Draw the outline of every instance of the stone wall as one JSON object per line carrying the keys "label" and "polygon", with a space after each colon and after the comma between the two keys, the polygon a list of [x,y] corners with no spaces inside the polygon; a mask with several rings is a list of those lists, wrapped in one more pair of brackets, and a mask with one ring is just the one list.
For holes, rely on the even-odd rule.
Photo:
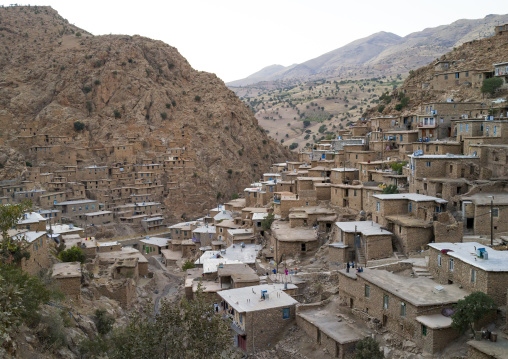
{"label": "stone wall", "polygon": [[102,295],[114,300],[118,301],[121,306],[126,309],[130,308],[134,301],[137,297],[136,286],[134,279],[124,279],[120,280],[111,281],[106,284],[101,284],[97,285],[97,291]]}
{"label": "stone wall", "polygon": [[55,281],[59,288],[66,296],[79,301],[81,300],[81,277],[71,277],[69,278],[56,278]]}

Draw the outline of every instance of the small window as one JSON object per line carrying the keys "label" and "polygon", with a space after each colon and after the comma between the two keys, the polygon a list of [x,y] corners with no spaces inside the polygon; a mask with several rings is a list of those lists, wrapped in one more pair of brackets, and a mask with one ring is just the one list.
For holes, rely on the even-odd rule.
{"label": "small window", "polygon": [[429,161],[426,162],[426,167],[431,167],[431,162]]}
{"label": "small window", "polygon": [[283,308],[283,319],[289,319],[290,317],[290,308]]}
{"label": "small window", "polygon": [[381,202],[377,201],[377,212],[381,211],[380,210],[380,203]]}
{"label": "small window", "polygon": [[413,212],[412,211],[412,203],[410,202],[409,201],[408,208],[409,213]]}
{"label": "small window", "polygon": [[474,283],[476,282],[476,271],[477,270],[473,269],[471,271],[471,282]]}
{"label": "small window", "polygon": [[301,246],[301,251],[306,251],[306,243],[302,243]]}
{"label": "small window", "polygon": [[456,74],[455,72],[455,77],[456,79],[460,78],[460,74],[458,71]]}
{"label": "small window", "polygon": [[449,271],[452,272],[454,267],[454,263],[453,258],[450,258],[449,261]]}
{"label": "small window", "polygon": [[400,315],[403,317],[407,316],[406,315],[406,304],[403,302],[401,302],[401,310]]}
{"label": "small window", "polygon": [[499,208],[493,208],[492,211],[492,216],[494,217],[498,217],[499,215]]}
{"label": "small window", "polygon": [[427,334],[427,327],[424,325],[422,325],[422,336],[426,336]]}
{"label": "small window", "polygon": [[446,73],[444,76],[445,80],[449,79],[448,78],[448,76]]}
{"label": "small window", "polygon": [[365,296],[366,298],[370,298],[370,287],[369,285],[365,285]]}
{"label": "small window", "polygon": [[439,268],[440,266],[441,268],[441,254],[438,254],[437,260]]}
{"label": "small window", "polygon": [[384,309],[388,309],[389,303],[389,297],[388,295],[384,295],[383,300],[383,307]]}
{"label": "small window", "polygon": [[242,325],[243,323],[243,316],[240,312],[239,316],[239,320]]}

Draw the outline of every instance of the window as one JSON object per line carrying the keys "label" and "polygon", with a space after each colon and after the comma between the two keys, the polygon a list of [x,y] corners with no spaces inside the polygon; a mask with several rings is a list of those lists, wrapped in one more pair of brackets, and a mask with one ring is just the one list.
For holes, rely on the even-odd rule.
{"label": "window", "polygon": [[388,309],[389,301],[389,297],[388,295],[384,295],[383,300],[383,307],[384,309]]}
{"label": "window", "polygon": [[290,317],[290,308],[283,308],[283,319],[289,319]]}
{"label": "window", "polygon": [[445,80],[449,79],[448,78],[448,76],[446,73],[444,76]]}
{"label": "window", "polygon": [[239,316],[239,320],[242,325],[243,322],[243,316],[240,312]]}
{"label": "window", "polygon": [[437,260],[439,268],[440,266],[441,268],[441,254],[438,254]]}
{"label": "window", "polygon": [[400,315],[403,317],[407,316],[406,315],[406,304],[403,302],[401,302],[401,310]]}
{"label": "window", "polygon": [[422,336],[426,336],[427,334],[427,327],[424,325],[422,325]]}
{"label": "window", "polygon": [[377,201],[377,212],[381,211],[380,210],[380,203],[381,202]]}
{"label": "window", "polygon": [[468,132],[469,124],[466,124],[466,132]]}
{"label": "window", "polygon": [[354,196],[357,196],[357,190],[354,190]]}
{"label": "window", "polygon": [[463,132],[463,125],[461,122],[460,127],[460,132]]}
{"label": "window", "polygon": [[454,265],[453,258],[450,258],[449,261],[449,271],[451,271],[452,273]]}
{"label": "window", "polygon": [[306,243],[302,243],[301,246],[301,251],[306,251]]}
{"label": "window", "polygon": [[429,161],[426,162],[426,167],[431,167],[431,162]]}
{"label": "window", "polygon": [[365,296],[366,298],[370,298],[370,287],[369,285],[365,285]]}
{"label": "window", "polygon": [[477,270],[473,269],[471,271],[471,282],[474,283],[476,282],[476,271]]}
{"label": "window", "polygon": [[408,212],[411,213],[412,211],[412,204],[413,203],[409,202],[408,207]]}
{"label": "window", "polygon": [[460,73],[458,72],[456,74],[455,72],[455,77],[457,80],[460,76]]}
{"label": "window", "polygon": [[467,70],[465,73],[465,77],[469,77],[469,73]]}
{"label": "window", "polygon": [[499,208],[493,208],[492,211],[492,216],[494,217],[498,217],[499,215]]}

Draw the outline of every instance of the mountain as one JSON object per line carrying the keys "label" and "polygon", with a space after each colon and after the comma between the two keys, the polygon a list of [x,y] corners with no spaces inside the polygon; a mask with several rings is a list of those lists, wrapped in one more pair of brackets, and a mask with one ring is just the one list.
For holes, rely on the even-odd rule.
{"label": "mountain", "polygon": [[226,84],[231,87],[247,86],[262,81],[284,81],[299,80],[304,81],[322,78],[328,79],[363,78],[375,77],[385,75],[402,74],[426,64],[465,42],[493,34],[494,25],[508,22],[508,15],[489,15],[482,19],[464,19],[456,21],[451,24],[430,28],[401,37],[392,33],[380,32],[352,42],[342,47],[310,60],[287,68],[277,65],[278,72],[261,71],[244,79],[234,81]]}
{"label": "mountain", "polygon": [[[29,166],[40,167],[41,171],[52,172],[72,166],[108,165],[162,161],[168,147],[183,148],[185,165],[175,165],[175,172],[166,172],[161,181],[164,188],[163,202],[166,206],[168,218],[199,215],[219,198],[228,199],[233,194],[241,191],[273,163],[291,156],[288,151],[268,137],[246,105],[213,74],[195,71],[176,49],[162,42],[139,36],[112,35],[95,36],[70,24],[50,7],[15,6],[0,8],[0,99],[0,180],[8,180],[26,173]],[[75,123],[83,123],[84,130],[76,129]],[[122,149],[132,149],[132,153],[120,154]],[[53,154],[45,155],[46,148]]]}

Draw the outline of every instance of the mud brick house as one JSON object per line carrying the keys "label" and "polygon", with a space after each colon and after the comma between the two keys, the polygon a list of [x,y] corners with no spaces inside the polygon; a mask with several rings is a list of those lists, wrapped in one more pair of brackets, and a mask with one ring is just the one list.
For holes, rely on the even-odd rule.
{"label": "mud brick house", "polygon": [[78,200],[76,201],[68,201],[60,202],[54,205],[56,209],[60,209],[62,213],[62,217],[75,218],[86,213],[94,212],[99,209],[99,205],[97,201],[93,200]]}
{"label": "mud brick house", "polygon": [[57,263],[53,265],[52,272],[52,276],[62,292],[68,297],[80,301],[81,297],[81,279],[82,275],[81,270],[81,264],[78,262],[70,262],[66,263]]}
{"label": "mud brick house", "polygon": [[268,202],[268,197],[266,192],[264,191],[259,187],[254,187],[256,188],[247,188],[244,190],[245,204],[246,207],[261,207],[267,204]]}
{"label": "mud brick house", "polygon": [[118,250],[110,251],[101,251],[97,253],[97,255],[99,262],[109,263],[112,264],[118,261],[124,261],[132,259],[136,259],[138,269],[137,269],[139,276],[148,276],[148,261],[146,257],[139,251],[133,248],[127,247],[123,247]]}
{"label": "mud brick house", "polygon": [[436,281],[443,284],[452,283],[459,285],[469,292],[480,291],[492,297],[498,306],[506,305],[508,285],[508,251],[498,251],[476,242],[469,242],[467,243],[434,243],[429,245],[430,249],[429,270]]}
{"label": "mud brick house", "polygon": [[333,243],[329,245],[330,261],[341,263],[352,261],[356,261],[361,264],[365,265],[366,261],[391,257],[393,252],[392,247],[392,233],[383,228],[378,224],[372,221],[352,221],[350,222],[336,222],[333,231]]}
{"label": "mud brick house", "polygon": [[221,264],[235,264],[242,263],[254,268],[257,256],[261,246],[253,244],[245,244],[244,246],[238,245],[233,245],[225,249],[209,251],[205,251],[195,262],[196,267],[203,269],[203,274],[208,278],[215,278],[218,269]]}
{"label": "mud brick house", "polygon": [[29,231],[46,231],[46,227],[47,219],[40,214],[36,212],[27,212],[29,213],[24,213],[16,225],[16,229],[25,229]]}
{"label": "mud brick house", "polygon": [[65,202],[67,197],[67,196],[66,192],[50,192],[52,193],[47,193],[40,196],[39,199],[40,206],[43,208],[54,208],[55,205],[60,202]]}
{"label": "mud brick house", "polygon": [[489,173],[491,178],[499,178],[508,177],[508,145],[471,144],[470,144],[465,148],[465,153],[471,155],[475,153],[480,157],[480,162],[482,165],[482,170]]}
{"label": "mud brick house", "polygon": [[200,247],[204,247],[211,246],[211,242],[215,240],[216,238],[216,230],[215,226],[209,225],[205,225],[192,230],[192,240],[196,243],[200,245]]}
{"label": "mud brick house", "polygon": [[236,229],[228,229],[226,232],[226,246],[230,246],[234,244],[239,245],[243,243],[244,244],[254,243],[255,238],[254,235],[254,230],[251,228],[240,228]]}
{"label": "mud brick house", "polygon": [[14,200],[19,203],[20,202],[28,200],[32,202],[32,204],[39,204],[39,198],[47,192],[44,190],[32,189],[34,190],[26,191],[19,191],[14,193]]}
{"label": "mud brick house", "polygon": [[493,234],[507,232],[508,230],[508,193],[486,193],[482,192],[462,197],[462,214],[465,224],[465,231],[477,235],[483,235],[490,236],[491,232],[491,201],[493,206],[492,214],[493,228]]}
{"label": "mud brick house", "polygon": [[168,244],[169,238],[151,237],[146,239],[140,240],[141,251],[142,253],[147,255],[148,256],[160,255],[161,254],[161,250],[166,249],[168,249]]}
{"label": "mud brick house", "polygon": [[337,320],[337,314],[321,308],[313,304],[306,305],[298,304],[296,307],[296,320],[298,327],[302,328],[313,341],[326,349],[334,358],[345,359],[351,359],[355,358],[355,347],[357,342],[367,336],[367,335],[354,326],[343,320]]}
{"label": "mud brick house", "polygon": [[332,184],[349,184],[353,182],[354,180],[358,180],[359,178],[359,170],[356,168],[334,168],[329,172],[331,172],[329,176]]}
{"label": "mud brick house", "polygon": [[441,286],[429,278],[414,278],[402,276],[391,272],[366,268],[363,272],[358,273],[351,270],[348,274],[346,270],[339,270],[339,294],[342,301],[352,309],[352,313],[360,319],[375,324],[380,328],[385,328],[389,331],[405,339],[412,340],[427,353],[434,353],[442,349],[458,336],[458,332],[451,328],[451,318],[441,315],[443,308],[452,308],[457,301],[468,295],[467,291],[460,289],[458,285],[447,285]]}
{"label": "mud brick house", "polygon": [[501,78],[504,82],[503,87],[506,88],[508,84],[508,62],[505,62],[501,63],[493,64],[494,70],[494,77]]}
{"label": "mud brick house", "polygon": [[29,253],[30,257],[29,259],[23,258],[21,260],[21,269],[31,275],[37,275],[41,270],[51,268],[51,263],[49,255],[49,246],[46,231],[33,231],[11,230],[7,233],[10,237],[19,242],[23,249]]}
{"label": "mud brick house", "polygon": [[[387,228],[394,234],[398,241],[402,251],[407,255],[411,252],[420,250],[434,239],[434,219],[439,220],[438,215],[446,211],[446,207],[447,201],[439,198],[412,193],[405,194],[378,194],[374,195],[375,207],[372,211],[372,217],[375,222]],[[448,216],[444,220],[452,220]],[[456,222],[454,220],[449,224],[452,225]]]}
{"label": "mud brick house", "polygon": [[381,117],[374,117],[370,119],[369,118],[370,127],[371,131],[385,131],[393,128],[398,127],[399,122],[399,118],[394,117],[390,116],[383,116]]}
{"label": "mud brick house", "polygon": [[272,232],[270,240],[270,249],[276,259],[283,258],[292,258],[305,255],[318,249],[318,241],[317,230],[312,227],[307,227],[291,228],[289,223],[281,221],[274,221],[271,228]]}
{"label": "mud brick house", "polygon": [[444,199],[451,200],[456,196],[466,193],[469,189],[468,181],[476,180],[481,178],[480,163],[480,158],[477,156],[447,154],[447,155],[415,155],[410,155],[409,191],[419,194],[435,195]]}
{"label": "mud brick house", "polygon": [[219,266],[217,274],[218,274],[219,284],[220,288],[225,289],[232,289],[259,285],[259,277],[253,269],[246,264],[223,264],[225,265]]}
{"label": "mud brick house", "polygon": [[257,286],[247,287],[221,291],[217,293],[222,299],[221,306],[223,310],[232,320],[231,327],[234,333],[235,345],[248,353],[265,350],[276,343],[280,335],[295,322],[295,306],[298,302],[282,290],[281,285],[261,285]]}

